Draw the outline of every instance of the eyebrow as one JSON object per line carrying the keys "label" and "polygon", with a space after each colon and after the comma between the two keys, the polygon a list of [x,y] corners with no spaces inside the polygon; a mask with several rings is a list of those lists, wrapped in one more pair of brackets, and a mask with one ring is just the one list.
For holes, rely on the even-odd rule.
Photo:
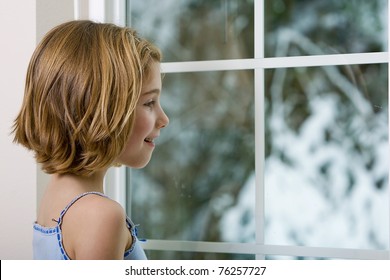
{"label": "eyebrow", "polygon": [[157,94],[160,94],[160,89],[153,89],[142,93],[141,95]]}

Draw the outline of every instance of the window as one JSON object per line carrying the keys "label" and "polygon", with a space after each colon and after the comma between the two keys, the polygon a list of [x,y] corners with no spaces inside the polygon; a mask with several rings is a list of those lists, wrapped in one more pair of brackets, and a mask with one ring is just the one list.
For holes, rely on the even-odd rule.
{"label": "window", "polygon": [[389,258],[390,224],[390,211],[388,179],[389,170],[388,103],[388,5],[386,0],[366,1],[331,0],[327,1],[291,0],[221,0],[215,1],[197,0],[175,1],[126,1],[127,23],[162,48],[164,55],[164,73],[162,102],[171,120],[170,125],[163,131],[150,164],[142,170],[126,170],[128,213],[139,226],[139,237],[149,240],[144,244],[150,258],[157,259],[330,259],[334,258],[381,259]]}

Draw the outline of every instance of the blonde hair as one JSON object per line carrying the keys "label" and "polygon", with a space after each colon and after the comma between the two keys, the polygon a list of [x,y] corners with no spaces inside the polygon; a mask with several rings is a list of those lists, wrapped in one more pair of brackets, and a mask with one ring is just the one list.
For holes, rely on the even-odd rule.
{"label": "blonde hair", "polygon": [[23,145],[34,152],[37,161],[47,173],[72,174],[87,176],[99,169],[110,167],[123,149],[133,126],[135,108],[142,89],[142,83],[147,77],[151,63],[161,61],[161,53],[153,44],[139,37],[133,29],[109,24],[102,24],[89,21],[71,21],[55,27],[46,35],[37,47],[31,59],[27,73],[24,98],[21,110],[14,123],[14,141]]}

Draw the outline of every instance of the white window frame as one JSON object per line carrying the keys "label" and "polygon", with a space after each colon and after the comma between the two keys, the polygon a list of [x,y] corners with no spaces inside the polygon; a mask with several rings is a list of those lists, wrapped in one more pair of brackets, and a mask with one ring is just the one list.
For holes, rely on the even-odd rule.
{"label": "white window frame", "polygon": [[[74,0],[74,19],[88,19],[99,22],[110,22],[122,26],[124,26],[126,22],[126,0]],[[106,175],[104,183],[104,190],[107,195],[121,204],[124,209],[126,209],[126,202],[128,198],[126,184],[126,167],[121,167],[119,168],[110,168]]]}
{"label": "white window frame", "polygon": [[[255,143],[264,143],[265,136],[264,129],[264,73],[266,69],[301,67],[350,65],[361,64],[374,64],[389,63],[389,52],[326,55],[287,57],[278,57],[264,58],[264,0],[255,0],[254,8],[255,14],[255,58],[246,59],[176,62],[162,63],[162,72],[167,73],[176,73],[214,71],[249,70],[254,70],[255,76]],[[264,204],[264,166],[265,152],[263,144],[256,144],[255,151],[256,193],[255,197],[256,243],[239,243],[217,242],[158,240],[149,240],[142,246],[147,250],[156,250],[206,252],[240,254],[248,254],[255,255],[257,259],[264,259],[266,255],[295,256],[313,258],[356,259],[390,259],[390,249],[384,250],[353,249],[300,246],[270,245],[265,244],[264,235],[264,221],[265,217]],[[109,171],[106,181],[110,186],[107,190],[108,194],[126,207],[126,167],[121,167]],[[104,20],[121,25],[125,24],[126,0],[114,0],[108,5],[105,0],[101,0],[97,2],[104,3]],[[74,0],[79,3],[89,0]],[[388,19],[390,14],[390,8],[387,9]],[[390,97],[390,86],[388,86],[388,96]],[[93,9],[90,1],[89,12]],[[389,226],[390,224],[390,205],[389,207]],[[389,245],[390,243],[390,227],[389,229]],[[388,71],[390,81],[390,66]],[[82,15],[82,11],[77,12]]]}

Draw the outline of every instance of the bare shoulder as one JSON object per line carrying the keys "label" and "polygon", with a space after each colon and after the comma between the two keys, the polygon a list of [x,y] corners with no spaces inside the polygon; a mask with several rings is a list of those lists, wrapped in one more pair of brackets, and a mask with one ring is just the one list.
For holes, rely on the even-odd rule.
{"label": "bare shoulder", "polygon": [[76,259],[119,259],[123,258],[124,252],[129,243],[131,243],[130,234],[126,225],[126,215],[124,210],[120,204],[108,198],[97,195],[87,195],[75,203],[64,217],[63,224],[63,235],[65,248],[70,256]]}
{"label": "bare shoulder", "polygon": [[85,217],[80,217],[86,219],[84,222],[90,223],[88,221],[96,223],[105,223],[109,225],[115,226],[117,224],[124,225],[126,217],[125,211],[119,203],[106,197],[98,195],[87,195],[81,199],[79,203],[75,203],[74,208],[80,208],[80,214],[85,215]]}

